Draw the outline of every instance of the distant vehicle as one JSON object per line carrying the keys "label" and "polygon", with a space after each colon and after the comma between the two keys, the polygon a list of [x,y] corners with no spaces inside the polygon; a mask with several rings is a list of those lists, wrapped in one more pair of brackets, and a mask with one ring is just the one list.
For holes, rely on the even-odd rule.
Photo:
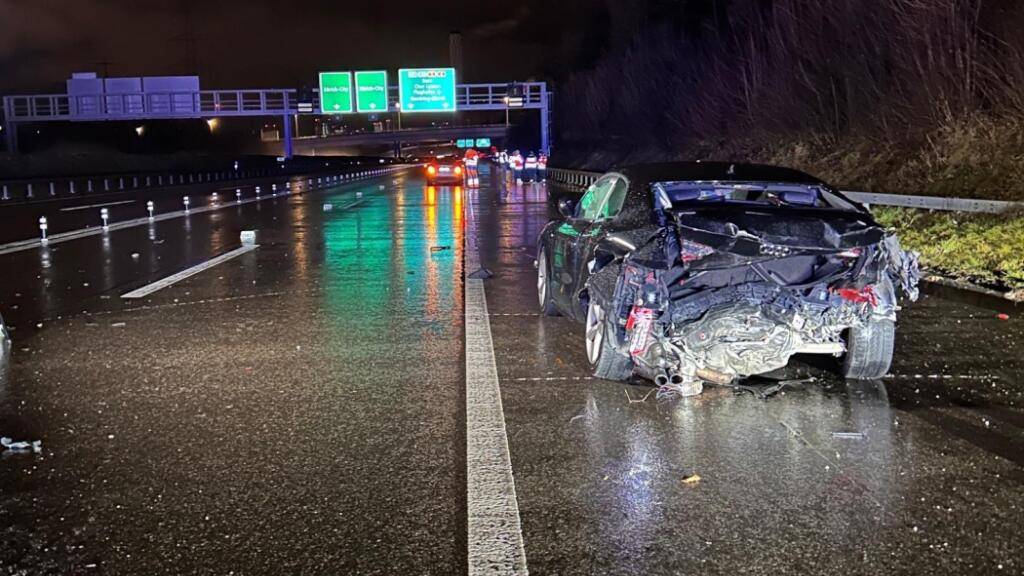
{"label": "distant vehicle", "polygon": [[768,166],[719,163],[666,163],[633,166],[605,174],[589,187],[578,202],[563,199],[558,206],[562,217],[549,223],[539,236],[536,265],[539,306],[546,315],[564,314],[584,324],[583,342],[594,376],[623,381],[634,373],[684,393],[699,393],[705,382],[728,385],[738,378],[771,372],[785,366],[796,353],[830,354],[842,358],[842,375],[852,379],[878,379],[887,373],[892,360],[898,289],[912,300],[917,298],[917,254],[902,251],[896,237],[885,232],[865,209],[820,180],[796,170]]}
{"label": "distant vehicle", "polygon": [[428,185],[447,184],[463,184],[465,179],[465,169],[462,160],[456,157],[446,157],[442,158],[435,158],[425,165],[425,174]]}

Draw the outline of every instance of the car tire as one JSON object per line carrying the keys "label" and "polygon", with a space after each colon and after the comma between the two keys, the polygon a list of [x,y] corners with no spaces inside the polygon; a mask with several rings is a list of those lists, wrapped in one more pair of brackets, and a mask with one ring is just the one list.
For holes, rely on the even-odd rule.
{"label": "car tire", "polygon": [[633,362],[629,356],[621,353],[610,343],[608,336],[608,326],[603,309],[596,300],[591,300],[588,306],[587,317],[585,325],[585,347],[588,359],[593,375],[606,380],[623,381],[629,379],[633,372]]}
{"label": "car tire", "polygon": [[537,279],[538,301],[540,308],[542,314],[546,316],[559,316],[560,314],[553,300],[551,293],[550,268],[547,262],[545,250],[541,248],[538,253],[537,266]]}
{"label": "car tire", "polygon": [[843,359],[842,373],[847,379],[862,380],[873,380],[880,379],[888,373],[893,358],[895,334],[895,326],[893,321],[887,320],[871,320],[862,326],[852,328],[848,331],[847,342],[847,351]]}

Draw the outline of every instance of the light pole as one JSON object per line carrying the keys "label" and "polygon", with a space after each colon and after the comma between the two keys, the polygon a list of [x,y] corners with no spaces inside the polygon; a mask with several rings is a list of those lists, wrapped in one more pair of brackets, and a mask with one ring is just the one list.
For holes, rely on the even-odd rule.
{"label": "light pole", "polygon": [[401,102],[396,102],[395,105],[396,109],[397,125],[397,130],[401,132]]}

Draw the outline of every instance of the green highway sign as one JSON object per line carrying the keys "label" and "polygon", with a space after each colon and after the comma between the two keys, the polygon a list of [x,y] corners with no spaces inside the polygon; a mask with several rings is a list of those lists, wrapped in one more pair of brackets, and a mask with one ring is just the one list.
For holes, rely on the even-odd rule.
{"label": "green highway sign", "polygon": [[356,110],[361,113],[384,112],[388,111],[388,94],[387,71],[355,71]]}
{"label": "green highway sign", "polygon": [[477,138],[475,141],[475,147],[480,148],[487,148],[491,146],[491,138]]}
{"label": "green highway sign", "polygon": [[353,113],[352,76],[350,72],[321,72],[319,76],[320,82],[320,89],[321,111],[325,114]]}
{"label": "green highway sign", "polygon": [[469,148],[471,145],[472,140],[461,139],[457,139],[457,147],[460,148]]}
{"label": "green highway sign", "polygon": [[399,87],[401,111],[406,113],[425,112],[456,112],[456,81],[454,68],[427,68],[425,69],[399,69]]}

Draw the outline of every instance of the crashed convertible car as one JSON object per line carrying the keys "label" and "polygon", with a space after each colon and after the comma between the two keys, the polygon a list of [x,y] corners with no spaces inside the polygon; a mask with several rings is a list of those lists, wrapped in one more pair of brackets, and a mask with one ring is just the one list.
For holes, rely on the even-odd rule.
{"label": "crashed convertible car", "polygon": [[728,385],[740,378],[772,372],[786,366],[793,354],[823,354],[841,357],[841,374],[850,379],[877,379],[886,374],[892,361],[898,292],[915,301],[919,276],[917,255],[901,249],[897,238],[880,227],[867,210],[824,182],[797,170],[759,165],[696,162],[639,165],[604,174],[589,187],[577,203],[564,198],[557,207],[563,218],[548,223],[539,237],[536,263],[539,305],[545,315],[566,315],[583,323],[586,353],[595,376],[620,381],[637,374],[681,395],[699,394],[705,383]]}

